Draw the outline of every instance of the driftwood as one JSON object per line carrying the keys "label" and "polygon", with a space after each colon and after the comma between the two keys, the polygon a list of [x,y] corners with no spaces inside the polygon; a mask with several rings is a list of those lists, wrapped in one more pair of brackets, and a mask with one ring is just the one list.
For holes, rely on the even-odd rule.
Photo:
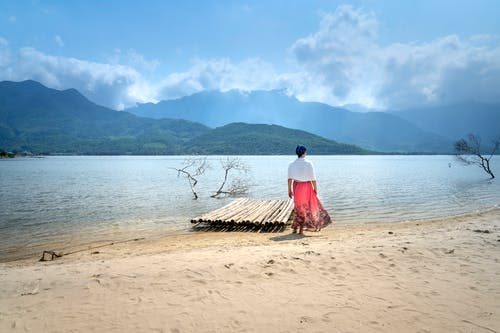
{"label": "driftwood", "polygon": [[[117,244],[130,242],[135,241],[137,241],[145,239],[144,237],[140,238],[137,238],[119,241],[115,241],[96,246],[88,248],[74,250],[74,251],[64,253],[62,252],[57,253],[54,251],[43,250],[42,256],[39,260],[40,262],[47,261],[51,261],[55,259],[55,258],[59,258],[66,255],[74,254],[80,252],[91,250],[92,255],[98,254],[101,252],[97,251],[92,251],[96,249],[114,245]],[[50,257],[46,259],[46,255]]]}
{"label": "driftwood", "polygon": [[[53,258],[58,258],[62,256],[63,255],[59,253],[59,254],[53,251],[50,251],[44,250],[42,254],[42,256],[39,261],[51,261],[55,259]],[[46,259],[46,254],[50,256],[50,259]]]}

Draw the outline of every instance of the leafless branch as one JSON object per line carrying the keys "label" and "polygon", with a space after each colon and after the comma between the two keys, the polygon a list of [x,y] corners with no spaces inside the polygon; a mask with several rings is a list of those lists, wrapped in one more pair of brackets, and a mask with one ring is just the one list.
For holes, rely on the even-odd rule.
{"label": "leafless branch", "polygon": [[493,148],[489,158],[490,160],[491,158],[495,153],[498,149],[500,145],[500,136],[496,138],[497,139],[492,140]]}
{"label": "leafless branch", "polygon": [[183,176],[187,178],[192,192],[195,200],[199,198],[195,188],[198,182],[197,176],[198,177],[204,174],[209,167],[209,165],[206,158],[189,158],[184,161],[184,166],[180,168],[171,168],[177,171],[178,177]]}
{"label": "leafless branch", "polygon": [[493,141],[493,148],[491,153],[488,158],[484,157],[481,152],[481,138],[473,134],[469,134],[467,139],[461,139],[455,142],[454,146],[456,154],[456,158],[461,162],[469,165],[471,164],[475,164],[482,168],[484,171],[490,175],[492,179],[495,177],[490,167],[490,161],[495,152],[498,148],[500,143],[500,137]]}
{"label": "leafless branch", "polygon": [[228,157],[225,159],[221,160],[221,165],[224,172],[224,178],[219,188],[211,197],[217,197],[223,195],[236,195],[246,193],[248,190],[248,186],[247,182],[240,178],[237,178],[232,181],[230,187],[226,191],[225,187],[228,180],[230,171],[232,170],[237,172],[246,174],[250,170],[241,159],[237,157]]}

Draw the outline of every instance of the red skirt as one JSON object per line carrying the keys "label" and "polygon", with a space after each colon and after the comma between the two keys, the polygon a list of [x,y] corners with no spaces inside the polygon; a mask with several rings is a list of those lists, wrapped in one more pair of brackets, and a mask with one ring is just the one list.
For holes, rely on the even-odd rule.
{"label": "red skirt", "polygon": [[308,231],[319,231],[324,227],[332,223],[331,219],[329,215],[318,198],[312,186],[311,182],[294,182],[293,185],[294,207],[294,219],[291,227],[295,230],[302,228]]}

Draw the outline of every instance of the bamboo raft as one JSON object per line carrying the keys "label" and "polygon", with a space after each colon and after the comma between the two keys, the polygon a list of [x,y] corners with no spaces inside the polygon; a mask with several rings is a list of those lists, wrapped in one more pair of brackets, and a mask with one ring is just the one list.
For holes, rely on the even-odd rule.
{"label": "bamboo raft", "polygon": [[293,200],[257,200],[240,198],[233,201],[227,205],[220,208],[201,215],[191,219],[191,222],[198,224],[204,223],[219,229],[223,228],[231,230],[250,229],[255,230],[274,230],[272,231],[284,230],[286,226],[289,222],[293,211]]}

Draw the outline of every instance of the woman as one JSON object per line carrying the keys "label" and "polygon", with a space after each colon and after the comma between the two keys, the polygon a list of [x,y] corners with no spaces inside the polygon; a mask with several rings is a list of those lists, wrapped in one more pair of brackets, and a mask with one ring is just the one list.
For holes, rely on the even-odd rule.
{"label": "woman", "polygon": [[308,231],[319,231],[324,227],[331,224],[331,218],[317,197],[317,186],[313,164],[305,158],[307,156],[306,147],[299,144],[296,148],[297,159],[288,166],[288,193],[289,197],[294,199],[294,219],[292,224],[293,232],[296,233],[298,228],[300,234],[302,234],[304,229]]}

